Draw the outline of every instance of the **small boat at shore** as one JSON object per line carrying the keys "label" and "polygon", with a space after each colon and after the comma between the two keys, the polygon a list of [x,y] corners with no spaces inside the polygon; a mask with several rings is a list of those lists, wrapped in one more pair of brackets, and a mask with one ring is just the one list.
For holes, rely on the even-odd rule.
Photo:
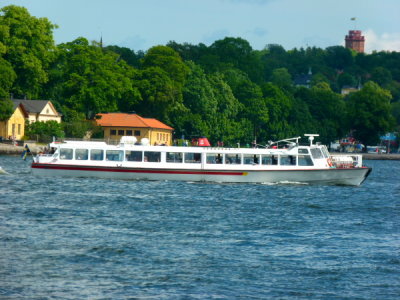
{"label": "small boat at shore", "polygon": [[151,146],[145,138],[139,144],[135,137],[122,137],[119,145],[109,145],[104,142],[74,141],[54,142],[49,144],[52,153],[36,155],[31,166],[33,174],[41,176],[59,176],[92,177],[131,180],[172,180],[202,182],[246,183],[277,183],[286,182],[316,184],[349,185],[359,186],[370,174],[371,168],[362,165],[362,155],[331,155],[326,146],[313,143],[314,137],[319,135],[307,134],[310,143],[306,145],[299,145],[299,137],[273,142],[262,148],[187,147],[173,146]]}

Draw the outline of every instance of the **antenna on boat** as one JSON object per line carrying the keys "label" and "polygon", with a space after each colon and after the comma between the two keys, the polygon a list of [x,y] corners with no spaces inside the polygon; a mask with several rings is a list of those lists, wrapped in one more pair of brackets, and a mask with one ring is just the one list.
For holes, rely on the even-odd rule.
{"label": "antenna on boat", "polygon": [[318,137],[320,135],[318,134],[304,134],[304,136],[307,136],[310,142],[310,146],[314,145],[313,144],[314,137]]}
{"label": "antenna on boat", "polygon": [[[298,145],[298,140],[302,137],[300,136],[297,137],[286,139],[281,140],[273,142],[274,141],[268,141],[269,147],[273,145],[273,144],[277,144],[278,147],[279,143],[284,142],[291,145]],[[297,142],[290,142],[294,140]]]}

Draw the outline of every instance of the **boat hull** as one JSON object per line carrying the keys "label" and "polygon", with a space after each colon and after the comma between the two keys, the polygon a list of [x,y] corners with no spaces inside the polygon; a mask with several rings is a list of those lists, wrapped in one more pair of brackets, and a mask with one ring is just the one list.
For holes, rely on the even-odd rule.
{"label": "boat hull", "polygon": [[243,183],[281,183],[285,182],[294,183],[319,184],[344,185],[360,185],[367,177],[372,170],[366,167],[356,168],[303,169],[269,170],[237,170],[173,169],[145,168],[111,167],[71,165],[54,164],[32,163],[32,170],[33,174],[41,176],[60,176],[83,177],[91,177],[130,180],[160,180],[183,181],[206,182]]}

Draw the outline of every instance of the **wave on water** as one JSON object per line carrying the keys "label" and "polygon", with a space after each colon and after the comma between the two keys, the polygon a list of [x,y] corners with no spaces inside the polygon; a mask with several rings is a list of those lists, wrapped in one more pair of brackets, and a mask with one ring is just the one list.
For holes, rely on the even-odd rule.
{"label": "wave on water", "polygon": [[11,174],[6,171],[1,167],[0,168],[0,175],[9,175]]}
{"label": "wave on water", "polygon": [[280,181],[278,182],[264,182],[260,184],[265,185],[269,185],[273,186],[274,185],[308,185],[310,184],[305,182],[289,181]]}
{"label": "wave on water", "polygon": [[0,177],[0,299],[132,299],[237,299],[390,299],[400,299],[398,240],[400,232],[399,203],[400,162],[373,161],[367,162],[374,170],[365,182],[356,190],[352,187],[306,184],[301,182],[285,181],[270,183],[235,183],[164,181],[132,181],[86,178],[40,177],[29,174],[29,165],[18,157],[0,155],[0,164],[10,175]]}

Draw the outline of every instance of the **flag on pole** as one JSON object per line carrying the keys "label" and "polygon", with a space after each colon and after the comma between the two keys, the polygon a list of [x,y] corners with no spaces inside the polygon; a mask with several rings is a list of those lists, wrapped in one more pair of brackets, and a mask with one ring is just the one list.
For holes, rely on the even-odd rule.
{"label": "flag on pole", "polygon": [[21,156],[23,160],[26,160],[26,156],[27,158],[28,153],[31,153],[29,147],[27,143],[24,148],[24,150]]}
{"label": "flag on pole", "polygon": [[354,21],[356,20],[356,17],[352,17],[351,20]]}

